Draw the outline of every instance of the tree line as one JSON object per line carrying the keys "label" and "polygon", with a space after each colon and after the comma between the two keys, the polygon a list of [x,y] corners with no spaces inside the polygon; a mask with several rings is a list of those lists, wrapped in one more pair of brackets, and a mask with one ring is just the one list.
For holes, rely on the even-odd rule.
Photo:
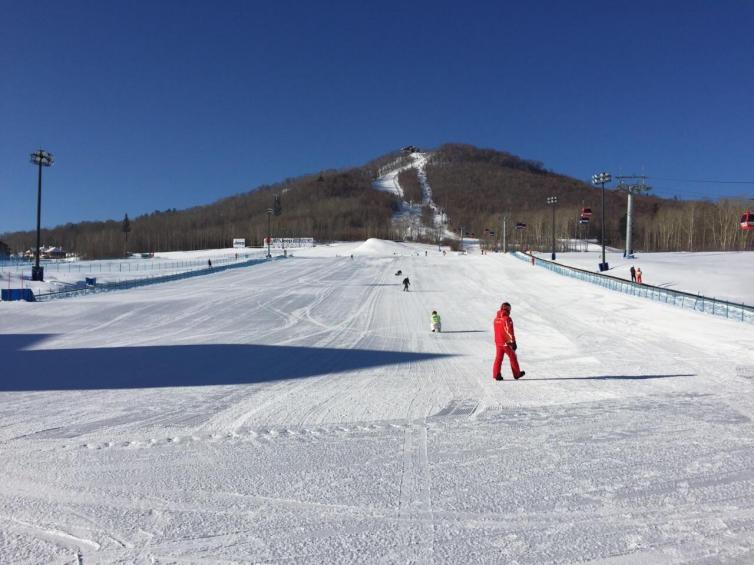
{"label": "tree line", "polygon": [[[410,162],[410,157],[396,153],[387,154],[357,168],[302,176],[185,210],[172,209],[107,221],[70,223],[42,231],[42,244],[58,246],[86,258],[122,257],[127,253],[204,249],[229,247],[233,238],[245,238],[248,245],[261,246],[268,233],[268,222],[274,237],[312,237],[319,241],[413,238],[436,242],[431,230],[414,233],[403,230],[392,221],[401,204],[393,195],[373,189],[372,182],[381,174]],[[544,204],[548,196],[558,196],[554,227],[557,241],[600,239],[603,219],[600,211],[601,191],[587,183],[546,170],[541,162],[519,158],[512,154],[460,144],[447,144],[434,151],[425,169],[435,203],[443,209],[453,231],[476,235],[490,248],[501,245],[504,218],[508,245],[548,251],[552,241],[552,211]],[[634,198],[633,249],[645,251],[685,251],[742,250],[754,248],[754,233],[738,230],[739,217],[746,204],[743,200],[681,201],[642,195]],[[604,228],[606,245],[624,247],[626,219],[626,194],[606,189]],[[422,202],[421,188],[414,168],[405,170],[398,175],[406,201]],[[0,235],[14,253],[32,249],[36,241],[34,230]],[[582,208],[591,208],[593,213],[589,225],[578,224]],[[428,209],[423,211],[424,223],[431,226],[433,213]],[[515,230],[515,223],[526,223],[526,230]]]}
{"label": "tree line", "polygon": [[[602,231],[601,190],[581,181],[547,171],[539,162],[522,160],[510,154],[476,148],[468,145],[448,144],[435,151],[426,167],[427,178],[433,192],[434,200],[447,214],[451,229],[456,232],[473,233],[491,247],[501,243],[504,217],[507,243],[537,250],[550,250],[552,235],[552,211],[545,202],[549,196],[558,196],[555,213],[555,236],[562,248],[568,245],[567,241],[587,238],[600,240]],[[718,201],[678,200],[643,195],[634,197],[632,240],[634,250],[653,251],[677,251],[750,250],[754,248],[754,233],[739,230],[739,219],[748,202],[742,199],[722,199]],[[625,247],[627,196],[625,192],[605,189],[605,244],[620,248]],[[589,224],[578,224],[583,208],[591,208],[592,214]],[[526,229],[516,230],[516,223],[526,224]]]}
{"label": "tree line", "polygon": [[[375,237],[387,239],[393,237],[391,219],[399,204],[393,196],[373,189],[372,183],[379,161],[364,167],[343,171],[329,171],[298,178],[226,198],[209,205],[180,210],[171,209],[118,220],[73,223],[42,230],[42,244],[60,246],[85,258],[122,257],[128,252],[146,252],[222,248],[231,246],[232,238],[245,238],[248,245],[261,246],[268,233],[268,210],[273,208],[277,195],[281,209],[280,215],[269,215],[269,225],[274,237],[312,237],[318,241],[357,240]],[[16,252],[35,247],[35,231],[4,234],[1,238]]]}

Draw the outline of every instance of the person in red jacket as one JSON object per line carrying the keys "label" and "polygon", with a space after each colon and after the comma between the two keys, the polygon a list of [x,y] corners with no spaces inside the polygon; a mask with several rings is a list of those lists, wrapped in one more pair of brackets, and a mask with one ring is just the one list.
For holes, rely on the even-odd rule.
{"label": "person in red jacket", "polygon": [[494,320],[494,327],[496,350],[496,356],[493,365],[493,378],[496,380],[503,380],[501,373],[501,366],[505,353],[509,358],[514,379],[518,379],[524,376],[525,372],[520,370],[516,354],[517,345],[514,331],[513,322],[510,317],[511,305],[507,302],[503,303]]}

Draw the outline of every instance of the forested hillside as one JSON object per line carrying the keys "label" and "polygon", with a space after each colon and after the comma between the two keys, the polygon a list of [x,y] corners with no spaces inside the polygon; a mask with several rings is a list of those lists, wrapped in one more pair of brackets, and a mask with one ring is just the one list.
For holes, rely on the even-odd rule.
{"label": "forested hillside", "polygon": [[[372,189],[371,183],[382,160],[361,168],[344,171],[330,171],[287,181],[223,199],[213,204],[182,210],[159,211],[129,219],[130,231],[124,232],[122,220],[73,223],[42,231],[42,243],[56,245],[90,258],[122,256],[126,251],[146,252],[229,247],[233,238],[245,238],[248,244],[261,245],[267,233],[268,219],[266,211],[272,208],[276,194],[280,198],[282,213],[271,218],[272,233],[277,237],[313,237],[320,241],[366,239],[370,237],[390,238],[391,217],[398,204],[392,196]],[[6,234],[1,237],[16,251],[32,248],[35,244],[35,231]]]}
{"label": "forested hillside", "polygon": [[[490,241],[500,240],[503,215],[507,215],[508,241],[532,248],[549,249],[551,238],[552,212],[546,204],[547,197],[557,196],[556,221],[556,238],[561,239],[588,236],[599,237],[601,229],[601,190],[582,181],[547,171],[540,162],[524,160],[506,153],[459,144],[447,144],[433,152],[426,169],[435,202],[446,211],[452,228],[457,232],[462,228]],[[634,198],[633,248],[638,250],[653,251],[665,250],[683,251],[751,249],[754,234],[740,231],[738,227],[739,216],[746,203],[740,200],[706,201],[679,201],[644,195]],[[608,244],[618,247],[625,245],[627,194],[608,188],[605,199],[606,204],[605,239]],[[578,225],[581,208],[590,207],[593,213],[590,225]],[[411,184],[411,170],[401,174],[401,183]],[[527,230],[516,231],[513,226],[518,222],[527,223]],[[486,230],[494,231],[496,236],[489,236]]]}
{"label": "forested hillside", "polygon": [[[125,230],[123,218],[108,221],[72,223],[42,231],[42,242],[91,258],[122,256],[126,251],[143,252],[229,247],[233,238],[245,238],[250,245],[261,245],[267,233],[268,214],[278,196],[283,212],[270,218],[274,237],[313,237],[320,241],[359,240],[375,237],[394,240],[406,236],[390,220],[400,204],[395,196],[374,189],[371,182],[387,170],[411,163],[411,159],[396,152],[381,157],[363,166],[341,171],[330,171],[287,180],[190,209],[159,211],[131,218]],[[507,219],[507,243],[537,249],[550,249],[552,217],[545,198],[557,195],[556,236],[559,240],[584,237],[599,238],[601,227],[601,191],[587,183],[546,170],[541,162],[522,159],[508,153],[461,144],[447,144],[431,152],[425,169],[435,203],[445,211],[452,231],[476,234],[492,247],[500,244],[504,215]],[[634,249],[648,251],[752,250],[754,233],[738,230],[738,219],[746,204],[743,200],[705,201],[677,201],[646,195],[635,198]],[[625,245],[626,194],[612,189],[606,190],[606,243],[618,247]],[[422,191],[415,168],[402,171],[398,177],[407,201],[422,202]],[[29,249],[35,245],[34,231],[0,234],[14,252]],[[591,222],[586,226],[578,224],[580,209],[587,207],[593,210]],[[514,227],[517,222],[527,223],[527,229],[517,231]],[[432,215],[428,209],[424,222],[431,223]]]}

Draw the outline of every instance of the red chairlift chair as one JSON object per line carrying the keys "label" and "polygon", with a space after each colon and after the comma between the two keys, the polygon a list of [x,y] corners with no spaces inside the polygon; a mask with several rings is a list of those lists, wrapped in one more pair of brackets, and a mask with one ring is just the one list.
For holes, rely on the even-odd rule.
{"label": "red chairlift chair", "polygon": [[754,230],[754,213],[751,212],[749,208],[743,214],[740,219],[740,229],[746,231]]}

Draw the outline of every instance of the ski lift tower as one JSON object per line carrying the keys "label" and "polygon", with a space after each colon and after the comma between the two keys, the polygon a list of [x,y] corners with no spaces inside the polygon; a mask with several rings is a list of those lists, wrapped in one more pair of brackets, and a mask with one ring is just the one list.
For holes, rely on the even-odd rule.
{"label": "ski lift tower", "polygon": [[646,184],[646,176],[643,175],[639,176],[633,176],[617,176],[618,184],[617,189],[627,193],[627,211],[626,234],[626,245],[624,255],[627,258],[633,258],[632,237],[633,201],[634,194],[644,194],[652,188]]}

